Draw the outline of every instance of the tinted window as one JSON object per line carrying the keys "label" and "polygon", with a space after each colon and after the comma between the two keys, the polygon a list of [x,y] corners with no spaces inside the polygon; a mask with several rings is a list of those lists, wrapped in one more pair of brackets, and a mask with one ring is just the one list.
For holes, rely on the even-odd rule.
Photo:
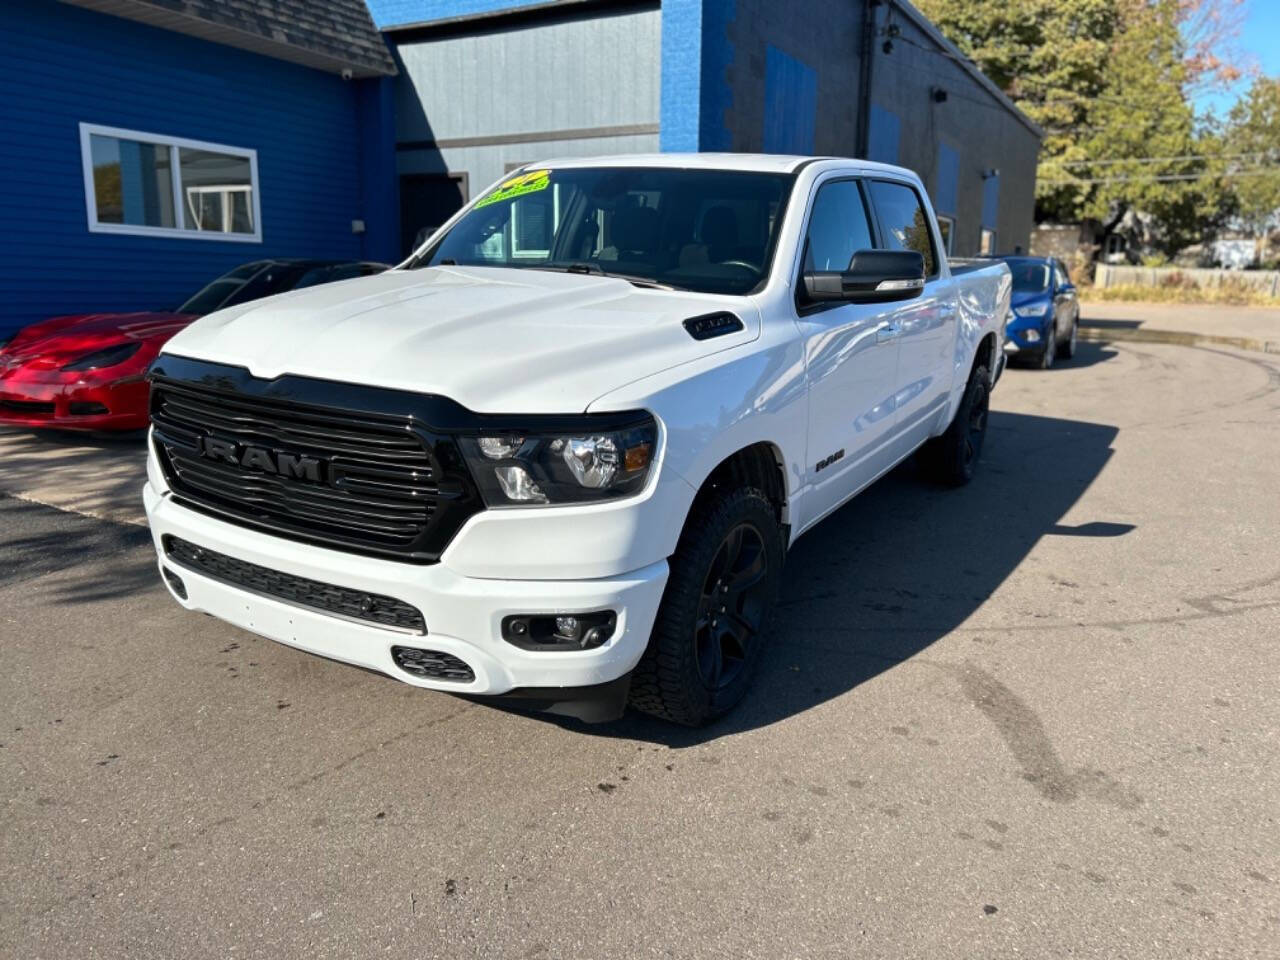
{"label": "tinted window", "polygon": [[806,240],[804,271],[843,271],[848,269],[853,254],[860,250],[873,248],[868,217],[859,186],[854,180],[826,182],[818,191],[810,218]]}
{"label": "tinted window", "polygon": [[663,168],[586,167],[532,170],[510,176],[482,197],[444,236],[413,262],[412,267],[448,264],[603,273],[656,282],[700,292],[744,295],[760,285],[768,273],[784,208],[794,179],[791,175]]}
{"label": "tinted window", "polygon": [[1039,261],[1020,261],[1012,260],[1008,262],[1012,276],[1012,287],[1015,292],[1026,293],[1032,293],[1043,292],[1048,289],[1051,277],[1049,266]]}
{"label": "tinted window", "polygon": [[928,217],[915,190],[907,185],[883,181],[871,181],[870,192],[880,225],[885,248],[892,250],[912,250],[920,253],[924,256],[926,276],[936,276],[938,268]]}

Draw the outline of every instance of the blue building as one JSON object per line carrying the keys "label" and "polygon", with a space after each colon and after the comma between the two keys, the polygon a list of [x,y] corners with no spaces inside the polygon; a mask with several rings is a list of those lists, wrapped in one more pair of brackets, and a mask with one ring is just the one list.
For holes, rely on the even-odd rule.
{"label": "blue building", "polygon": [[867,157],[913,168],[928,186],[953,255],[1027,249],[1033,218],[1035,171],[1042,131],[905,0],[368,0],[371,13],[396,55],[396,153],[404,244],[420,229],[436,225],[463,201],[518,164],[554,157],[642,151],[746,151]]}
{"label": "blue building", "polygon": [[392,59],[362,0],[243,0],[234,4],[215,0],[6,0],[0,7],[0,178],[0,221],[0,333],[57,314],[173,307],[214,277],[239,264],[269,256],[395,260],[399,246],[395,189]]}
{"label": "blue building", "polygon": [[906,0],[369,0],[206,0],[6,0],[1,4],[0,149],[0,333],[60,313],[164,308],[179,303],[210,278],[246,261],[275,255],[396,261],[424,230],[437,226],[473,195],[518,165],[552,157],[659,151],[737,151],[862,156],[912,167],[928,186],[951,254],[1026,250],[1033,218],[1035,171],[1041,132]]}

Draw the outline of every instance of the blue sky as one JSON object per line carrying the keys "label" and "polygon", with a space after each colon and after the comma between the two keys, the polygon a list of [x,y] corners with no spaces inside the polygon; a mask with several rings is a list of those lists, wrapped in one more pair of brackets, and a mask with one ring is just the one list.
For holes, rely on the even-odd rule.
{"label": "blue sky", "polygon": [[[1273,77],[1280,76],[1280,0],[1249,0],[1247,18],[1238,44],[1252,56],[1263,73]],[[1198,112],[1212,111],[1224,116],[1238,97],[1247,91],[1249,83],[1247,79],[1230,91],[1197,98],[1196,105]]]}

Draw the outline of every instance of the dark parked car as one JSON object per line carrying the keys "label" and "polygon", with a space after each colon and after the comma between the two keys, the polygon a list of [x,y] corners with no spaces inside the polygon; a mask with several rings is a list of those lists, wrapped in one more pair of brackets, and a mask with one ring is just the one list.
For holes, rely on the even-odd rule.
{"label": "dark parked car", "polygon": [[1051,368],[1056,358],[1068,359],[1074,356],[1078,339],[1079,305],[1075,287],[1064,264],[1056,258],[1015,256],[1001,258],[1008,264],[1012,273],[1012,315],[1006,327],[1005,351],[1010,360],[1026,358],[1043,369]]}
{"label": "dark parked car", "polygon": [[389,267],[381,263],[270,258],[246,264],[212,281],[173,311],[78,315],[57,317],[24,327],[0,346],[0,425],[95,430],[131,430],[144,428],[148,422],[148,387],[144,374],[167,340],[199,317],[218,309],[299,288],[379,273]]}

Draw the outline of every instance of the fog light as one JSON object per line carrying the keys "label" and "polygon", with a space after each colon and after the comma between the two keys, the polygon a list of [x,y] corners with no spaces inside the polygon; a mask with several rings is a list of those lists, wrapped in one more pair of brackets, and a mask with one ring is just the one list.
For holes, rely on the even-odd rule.
{"label": "fog light", "polygon": [[1030,329],[1023,332],[1024,337],[1030,342],[1034,343],[1039,341],[1041,337],[1039,330],[1035,329]]}
{"label": "fog light", "polygon": [[613,636],[616,629],[617,617],[613,610],[588,613],[568,614],[531,614],[504,617],[501,626],[502,637],[508,642],[523,649],[535,651],[566,651],[592,649],[606,644]]}

